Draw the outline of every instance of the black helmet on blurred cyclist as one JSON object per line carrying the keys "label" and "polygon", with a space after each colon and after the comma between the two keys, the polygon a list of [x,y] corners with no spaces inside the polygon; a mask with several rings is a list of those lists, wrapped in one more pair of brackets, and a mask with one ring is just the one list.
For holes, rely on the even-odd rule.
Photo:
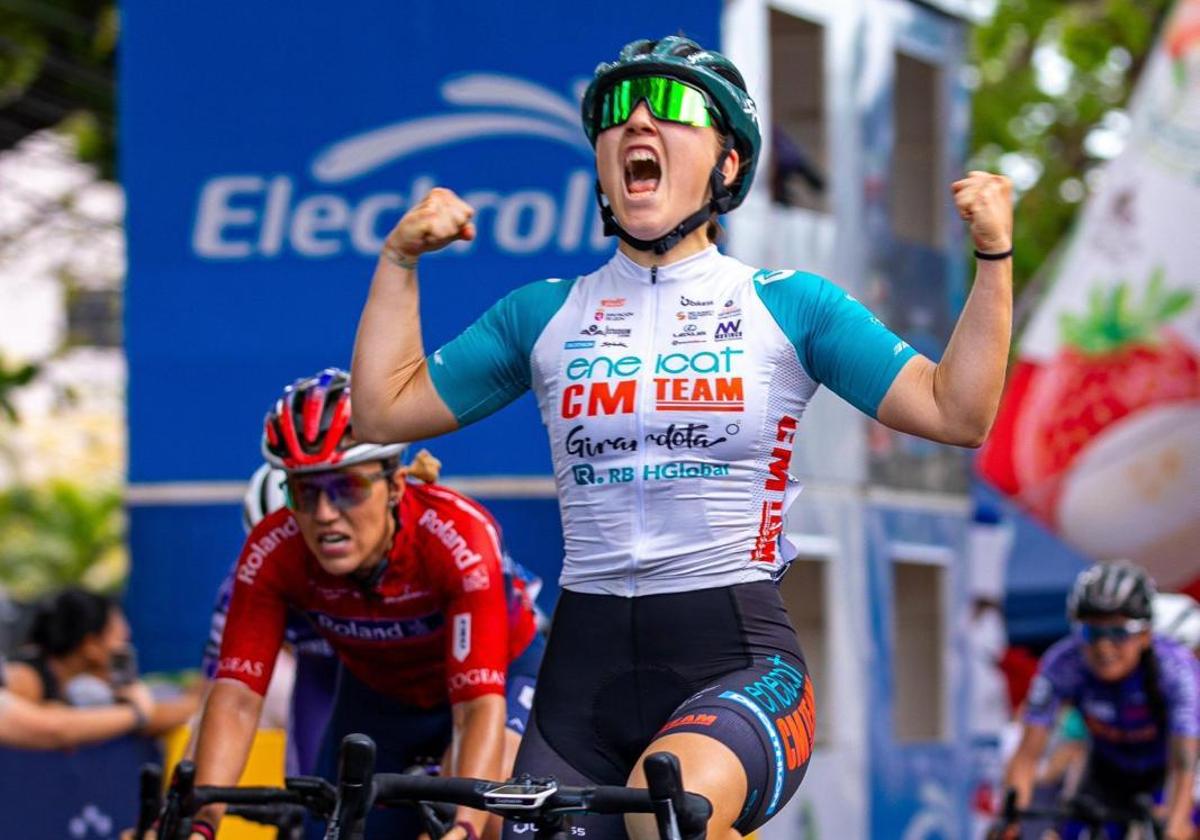
{"label": "black helmet on blurred cyclist", "polygon": [[1075,622],[1116,616],[1140,620],[1149,620],[1152,615],[1152,605],[1156,590],[1154,582],[1142,568],[1125,561],[1097,563],[1079,574],[1068,597],[1067,605],[1069,618]]}

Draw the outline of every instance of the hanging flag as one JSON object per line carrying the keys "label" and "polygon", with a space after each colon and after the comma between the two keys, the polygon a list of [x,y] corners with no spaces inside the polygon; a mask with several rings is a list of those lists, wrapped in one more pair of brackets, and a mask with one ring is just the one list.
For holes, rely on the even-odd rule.
{"label": "hanging flag", "polygon": [[1200,0],[1181,0],[1173,10],[1131,101],[1131,133],[1124,151],[1104,167],[1102,183],[1085,207],[1053,273],[1053,282],[1023,336],[995,427],[977,462],[983,477],[1016,499],[1076,548],[1097,559],[1129,558],[1147,567],[1163,587],[1184,587],[1200,573]]}

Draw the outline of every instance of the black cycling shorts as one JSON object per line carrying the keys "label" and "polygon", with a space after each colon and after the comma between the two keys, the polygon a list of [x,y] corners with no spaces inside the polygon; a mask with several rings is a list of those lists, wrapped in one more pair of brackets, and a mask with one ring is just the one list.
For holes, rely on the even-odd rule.
{"label": "black cycling shorts", "polygon": [[[528,729],[516,760],[516,773],[555,777],[562,785],[625,784],[639,756],[660,734],[698,732],[722,742],[740,759],[748,779],[747,796],[735,828],[746,835],[775,815],[797,790],[807,768],[814,737],[813,693],[800,648],[775,584],[760,582],[692,592],[631,598],[563,592],[557,606]],[[572,820],[587,840],[625,840],[623,817],[587,815]],[[504,838],[516,840],[533,832],[530,825],[506,823]]]}

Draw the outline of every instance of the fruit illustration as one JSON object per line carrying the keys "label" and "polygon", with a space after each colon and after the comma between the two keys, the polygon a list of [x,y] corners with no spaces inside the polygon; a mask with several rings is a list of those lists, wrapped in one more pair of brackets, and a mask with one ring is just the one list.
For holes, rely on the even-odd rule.
{"label": "fruit illustration", "polygon": [[1057,519],[1061,535],[1077,548],[1096,559],[1124,557],[1142,565],[1164,589],[1186,585],[1197,573],[1196,548],[1200,543],[1200,400],[1155,405],[1109,427],[1085,448],[1062,479],[1057,508]]}
{"label": "fruit illustration", "polygon": [[1170,20],[1165,34],[1164,41],[1167,53],[1171,58],[1177,60],[1182,58],[1194,44],[1200,41],[1200,3],[1196,0],[1185,0],[1178,8]]}
{"label": "fruit illustration", "polygon": [[1110,292],[1094,290],[1084,315],[1064,314],[1060,321],[1062,345],[1058,355],[1036,373],[1015,429],[1017,448],[1015,466],[1020,492],[1027,504],[1047,522],[1055,523],[1062,478],[1084,449],[1105,430],[1148,407],[1200,399],[1200,362],[1195,347],[1165,326],[1192,305],[1193,292],[1166,289],[1161,270],[1154,273],[1139,304],[1131,303],[1128,287],[1122,283]]}

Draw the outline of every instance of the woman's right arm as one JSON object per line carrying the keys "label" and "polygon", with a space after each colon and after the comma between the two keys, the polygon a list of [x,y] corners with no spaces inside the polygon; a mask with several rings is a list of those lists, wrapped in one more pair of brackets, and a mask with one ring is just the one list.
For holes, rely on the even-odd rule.
{"label": "woman's right arm", "polygon": [[[232,786],[237,784],[250,752],[263,704],[263,697],[247,685],[233,679],[219,679],[213,684],[207,698],[196,741],[195,760],[197,770],[195,784],[200,785]],[[216,826],[224,812],[224,806],[210,806],[196,815]]]}
{"label": "woman's right arm", "polygon": [[436,188],[405,214],[388,236],[378,262],[356,336],[352,365],[352,422],[356,437],[369,441],[412,441],[441,434],[459,427],[454,414],[438,394],[428,371],[421,331],[416,264],[421,254],[441,249],[454,241],[474,239],[473,209],[448,189]]}
{"label": "woman's right arm", "polygon": [[[196,785],[234,786],[240,777],[251,749],[278,652],[283,641],[287,604],[287,580],[301,567],[302,557],[290,543],[273,547],[261,561],[252,549],[266,525],[262,522],[249,535],[240,555],[213,679],[206,697],[195,744]],[[223,806],[203,809],[197,816],[215,826],[224,812]]]}
{"label": "woman's right arm", "polygon": [[27,663],[9,661],[4,663],[4,688],[13,695],[32,702],[39,703],[44,699],[44,689],[41,678],[36,670]]}
{"label": "woman's right arm", "polygon": [[144,685],[137,684],[125,692],[129,702],[91,709],[77,709],[57,704],[37,704],[0,689],[0,745],[22,749],[67,749],[114,738],[131,733],[142,726],[153,710],[153,701]]}
{"label": "woman's right arm", "polygon": [[1037,774],[1037,766],[1049,740],[1050,731],[1048,727],[1036,724],[1025,723],[1021,741],[1007,768],[1006,777],[1006,786],[1015,790],[1017,807],[1022,808],[1029,806]]}

